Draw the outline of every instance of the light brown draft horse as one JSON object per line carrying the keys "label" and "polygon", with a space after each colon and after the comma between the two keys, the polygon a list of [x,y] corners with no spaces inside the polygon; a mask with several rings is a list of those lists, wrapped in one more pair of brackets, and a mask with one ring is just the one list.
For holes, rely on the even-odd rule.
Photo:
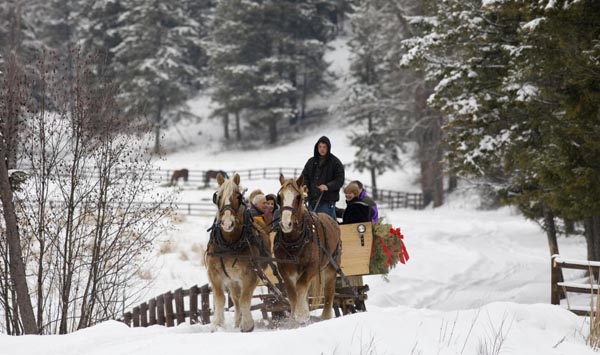
{"label": "light brown draft horse", "polygon": [[324,303],[321,319],[330,319],[332,315],[332,306],[335,293],[336,273],[336,268],[340,263],[342,249],[339,226],[328,214],[309,212],[302,201],[302,192],[300,188],[304,180],[301,175],[297,180],[285,179],[282,174],[280,178],[281,188],[278,193],[281,209],[281,218],[274,244],[274,254],[277,259],[297,259],[298,264],[288,263],[279,263],[278,267],[284,281],[291,307],[292,317],[297,321],[304,324],[309,318],[308,292],[312,281],[320,281],[324,287]]}
{"label": "light brown draft horse", "polygon": [[252,296],[259,279],[253,267],[265,268],[266,264],[252,260],[253,256],[267,255],[270,248],[270,239],[266,233],[260,233],[253,225],[250,213],[243,201],[243,197],[239,183],[241,179],[237,173],[230,181],[218,173],[217,180],[219,186],[212,199],[219,209],[212,228],[206,255],[206,262],[208,275],[214,295],[214,314],[213,325],[222,327],[224,323],[225,289],[228,290],[235,307],[235,326],[240,328],[241,332],[251,332],[254,328],[254,323],[250,310]]}

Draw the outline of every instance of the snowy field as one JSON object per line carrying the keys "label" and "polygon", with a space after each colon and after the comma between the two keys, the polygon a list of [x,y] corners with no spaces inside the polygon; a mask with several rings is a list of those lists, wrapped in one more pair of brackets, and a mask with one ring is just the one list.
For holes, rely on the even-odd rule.
{"label": "snowy field", "polygon": [[[232,313],[227,314],[228,323],[225,329],[215,329],[210,325],[183,325],[173,328],[159,326],[131,329],[113,320],[69,335],[12,337],[0,335],[0,354],[58,354],[63,355],[102,354],[171,354],[197,352],[211,354],[282,354],[328,354],[593,354],[585,344],[588,328],[586,320],[550,303],[550,260],[545,235],[535,223],[528,221],[508,207],[493,211],[479,211],[477,198],[467,193],[450,195],[444,207],[419,211],[403,209],[380,211],[388,222],[402,229],[411,258],[408,263],[393,269],[386,280],[379,276],[364,277],[370,288],[366,312],[296,328],[269,329],[262,323],[260,313],[255,313],[256,331],[250,334],[239,334],[232,326]],[[166,168],[219,169],[230,170],[271,166],[301,167],[309,156],[318,137],[324,133],[332,139],[332,152],[346,162],[351,162],[354,150],[348,143],[346,129],[332,127],[316,132],[309,132],[303,140],[262,151],[233,151],[222,153],[197,145],[168,156],[156,164]],[[208,282],[201,256],[209,236],[206,230],[213,221],[210,217],[174,216],[175,229],[163,237],[152,257],[153,263],[145,266],[146,273],[156,280],[144,291],[149,298],[180,287],[186,288]],[[417,170],[415,164],[406,164],[406,170],[388,173],[381,178],[381,188],[416,191],[415,181]],[[561,253],[568,258],[585,258],[585,244],[582,238],[571,237],[559,239]],[[204,190],[196,186],[179,184],[178,200],[187,202],[210,197],[215,187]],[[267,192],[277,192],[277,180],[255,180],[242,184],[250,190],[260,188]],[[349,169],[347,177],[368,180],[362,175]]]}
{"label": "snowy field", "polygon": [[[510,207],[488,212],[477,210],[479,200],[470,193],[460,191],[450,196],[443,207],[419,211],[404,209],[380,211],[387,222],[402,229],[411,258],[408,263],[392,270],[386,279],[378,275],[364,277],[370,288],[366,312],[311,324],[301,327],[288,326],[272,330],[263,323],[259,312],[255,313],[256,328],[253,333],[242,334],[233,328],[233,313],[226,312],[227,327],[216,329],[211,325],[183,324],[173,328],[154,326],[147,328],[130,328],[116,321],[110,321],[68,335],[15,337],[0,335],[0,354],[63,355],[109,354],[113,355],[212,354],[226,355],[253,354],[343,355],[394,354],[470,354],[575,355],[596,354],[584,344],[589,329],[585,318],[577,316],[561,307],[550,305],[550,257],[544,232],[533,222],[527,221]],[[278,167],[301,168],[312,153],[315,142],[323,134],[332,140],[332,152],[345,163],[352,162],[354,151],[347,138],[350,128],[335,124],[306,134],[305,138],[257,151],[220,151],[220,124],[207,118],[210,103],[204,97],[191,102],[194,111],[205,117],[201,125],[181,125],[167,136],[166,144],[170,153],[155,164],[165,169],[220,169],[231,171],[251,168]],[[180,287],[186,288],[207,283],[207,276],[202,261],[212,217],[173,216],[174,229],[162,237],[151,257],[152,263],[143,266],[143,275],[154,280],[144,291],[146,299]],[[419,167],[406,156],[402,170],[387,173],[378,180],[381,188],[405,191],[419,191],[416,181]],[[182,184],[177,187],[179,201],[192,202],[210,198],[215,189]],[[571,237],[558,240],[564,258],[585,259],[585,244],[583,238]],[[241,181],[250,190],[260,188],[267,192],[277,192],[279,183],[275,180]],[[361,174],[349,168],[346,177],[369,183],[366,173]]]}

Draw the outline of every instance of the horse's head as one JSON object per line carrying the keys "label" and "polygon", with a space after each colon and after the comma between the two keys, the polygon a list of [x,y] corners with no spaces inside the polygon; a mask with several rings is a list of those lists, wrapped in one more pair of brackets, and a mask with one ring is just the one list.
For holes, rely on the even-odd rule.
{"label": "horse's head", "polygon": [[217,181],[219,186],[213,197],[213,202],[217,205],[218,209],[216,220],[222,230],[228,233],[233,231],[236,225],[236,218],[244,218],[240,216],[240,212],[242,212],[243,200],[242,190],[239,184],[240,182],[240,178],[238,174],[234,175],[233,179],[225,179],[222,174],[217,174]]}
{"label": "horse's head", "polygon": [[281,187],[278,193],[278,199],[281,210],[281,215],[280,224],[282,232],[287,233],[292,232],[294,220],[298,223],[299,217],[298,212],[301,212],[303,207],[302,199],[303,195],[301,188],[303,181],[303,176],[301,175],[297,180],[291,179],[285,179],[281,173],[280,178]]}

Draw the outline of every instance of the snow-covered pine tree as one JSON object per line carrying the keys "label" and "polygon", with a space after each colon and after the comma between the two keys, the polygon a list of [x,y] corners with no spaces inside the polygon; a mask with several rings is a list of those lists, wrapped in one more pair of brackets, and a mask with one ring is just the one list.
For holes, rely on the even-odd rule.
{"label": "snow-covered pine tree", "polygon": [[120,98],[129,114],[136,116],[146,115],[154,128],[155,136],[154,152],[159,152],[161,129],[184,117],[192,116],[184,103],[193,92],[194,81],[199,72],[185,53],[199,37],[197,23],[187,16],[183,0],[165,2],[157,0],[148,1],[140,0],[124,0],[123,4],[126,9],[121,18],[121,25],[117,32],[123,41],[114,48],[116,79],[120,87]]}
{"label": "snow-covered pine tree", "polygon": [[[341,112],[353,126],[353,132],[350,137],[353,145],[358,147],[354,163],[359,171],[368,170],[371,176],[372,191],[373,195],[377,196],[377,184],[376,177],[389,169],[393,169],[400,164],[398,149],[401,148],[399,131],[395,124],[400,107],[395,99],[393,92],[389,91],[385,85],[387,78],[391,73],[388,61],[389,48],[383,40],[386,32],[397,23],[394,17],[385,7],[386,1],[380,0],[362,0],[355,9],[355,13],[350,18],[352,30],[352,37],[349,43],[353,54],[350,67],[351,77],[350,90],[340,106]],[[393,31],[398,32],[397,24]]]}
{"label": "snow-covered pine tree", "polygon": [[[505,190],[509,201],[518,205],[531,218],[544,218],[544,225],[548,235],[555,230],[554,217],[583,222],[588,249],[588,260],[600,260],[600,174],[597,168],[600,163],[600,72],[600,29],[596,23],[600,13],[600,4],[594,1],[558,1],[546,4],[528,5],[517,2],[490,5],[489,11],[504,17],[517,13],[521,22],[519,31],[520,45],[511,51],[511,68],[504,91],[522,112],[520,121],[511,127],[510,153],[505,160],[511,163],[511,185]],[[556,235],[552,235],[551,244],[557,245]],[[550,252],[558,253],[558,246]]]}
{"label": "snow-covered pine tree", "polygon": [[119,34],[118,29],[120,25],[120,16],[126,11],[121,0],[102,0],[92,2],[87,19],[86,25],[82,26],[81,35],[81,41],[84,52],[93,54],[97,56],[97,64],[95,65],[96,77],[104,79],[101,81],[112,81],[115,79],[114,56],[112,49],[116,47],[122,40]]}
{"label": "snow-covered pine tree", "polygon": [[209,49],[216,87],[213,97],[221,106],[218,110],[224,114],[230,113],[236,115],[236,122],[242,114],[251,129],[260,133],[268,132],[268,141],[274,143],[278,137],[277,124],[283,120],[295,118],[299,109],[310,94],[317,92],[323,88],[323,77],[326,66],[323,60],[325,42],[333,31],[324,15],[318,11],[317,2],[312,0],[298,1],[276,1],[226,0],[220,2],[217,9],[213,39]]}
{"label": "snow-covered pine tree", "polygon": [[196,67],[200,75],[196,78],[194,85],[198,88],[206,85],[208,75],[208,56],[202,42],[207,39],[212,29],[214,19],[214,15],[217,4],[217,0],[185,0],[186,4],[186,11],[187,15],[196,28],[199,37],[194,40],[189,42],[189,46],[186,51],[192,65]]}
{"label": "snow-covered pine tree", "polygon": [[415,64],[424,71],[428,82],[434,84],[433,91],[425,93],[429,106],[444,114],[446,121],[444,132],[449,151],[447,156],[455,171],[472,174],[483,177],[497,185],[506,184],[507,180],[502,163],[502,158],[511,124],[511,119],[517,119],[516,108],[508,103],[505,96],[498,94],[508,73],[509,58],[507,53],[517,44],[516,30],[517,22],[514,16],[500,17],[483,9],[481,0],[471,0],[462,2],[437,2],[429,10],[432,18],[422,35],[405,41],[408,51],[403,59],[404,63]]}

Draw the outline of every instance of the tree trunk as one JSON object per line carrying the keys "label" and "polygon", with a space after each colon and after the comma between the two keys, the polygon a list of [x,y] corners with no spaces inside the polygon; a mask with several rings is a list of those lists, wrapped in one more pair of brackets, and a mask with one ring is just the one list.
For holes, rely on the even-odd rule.
{"label": "tree trunk", "polygon": [[588,261],[600,261],[600,215],[594,215],[584,219],[584,232],[587,244],[588,256]]}
{"label": "tree trunk", "polygon": [[271,119],[269,119],[268,127],[269,131],[269,140],[270,144],[272,144],[276,143],[278,138],[277,129],[277,120],[275,117],[271,117]]}
{"label": "tree trunk", "polygon": [[556,226],[554,218],[554,215],[552,211],[544,207],[544,228],[546,232],[550,253],[550,255],[559,254],[559,251],[557,239]]}
{"label": "tree trunk", "polygon": [[160,98],[159,101],[158,107],[155,119],[155,128],[154,126],[155,134],[155,142],[154,151],[155,155],[160,153],[160,130],[162,115],[162,98]]}
{"label": "tree trunk", "polygon": [[5,71],[5,85],[3,94],[4,96],[4,121],[2,125],[2,132],[3,136],[6,141],[6,149],[5,156],[8,169],[15,169],[17,164],[17,155],[19,118],[23,99],[23,88],[22,81],[24,75],[14,54],[10,54],[7,59]]}
{"label": "tree trunk", "polygon": [[451,173],[448,178],[448,192],[452,192],[453,191],[457,188],[458,180],[457,176]]}
{"label": "tree trunk", "polygon": [[4,142],[0,142],[0,196],[2,203],[2,208],[6,225],[6,235],[9,258],[9,267],[11,278],[15,288],[20,316],[25,334],[38,334],[38,329],[34,314],[33,308],[26,279],[26,272],[24,264],[16,215],[6,162],[6,149]]}
{"label": "tree trunk", "polygon": [[[543,212],[544,224],[544,229],[546,233],[547,237],[550,254],[551,255],[559,254],[559,249],[557,239],[557,234],[554,214],[551,210],[544,206]],[[559,298],[562,299],[566,298],[565,290],[561,287],[558,292],[559,292]],[[558,282],[563,282],[564,280],[562,269],[559,269]]]}
{"label": "tree trunk", "polygon": [[229,126],[229,114],[228,112],[224,112],[223,117],[223,121],[224,137],[227,141],[228,140],[230,139]]}
{"label": "tree trunk", "polygon": [[242,140],[241,127],[239,111],[236,111],[235,114],[236,133],[236,137],[237,141],[241,141]]}
{"label": "tree trunk", "polygon": [[373,168],[370,169],[371,180],[372,186],[371,193],[374,199],[378,192],[377,186],[376,179],[376,170]]}

